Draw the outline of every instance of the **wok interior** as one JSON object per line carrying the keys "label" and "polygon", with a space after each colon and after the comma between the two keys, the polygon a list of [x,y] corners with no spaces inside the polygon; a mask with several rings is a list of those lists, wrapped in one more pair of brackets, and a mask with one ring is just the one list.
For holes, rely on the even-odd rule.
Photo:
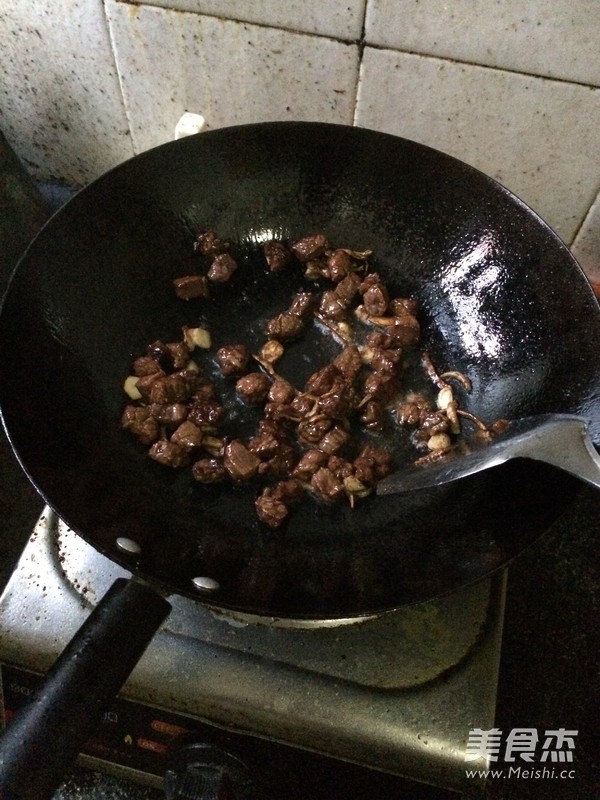
{"label": "wok interior", "polygon": [[[514,463],[455,485],[397,497],[370,498],[353,509],[305,502],[283,530],[270,531],[259,523],[252,508],[257,487],[198,486],[189,475],[157,466],[118,424],[125,400],[121,386],[133,360],[153,339],[177,340],[184,324],[209,328],[215,346],[240,341],[253,345],[263,341],[262,322],[287,306],[304,279],[295,269],[268,276],[259,257],[261,243],[324,231],[333,245],[374,250],[373,263],[394,295],[419,298],[425,343],[439,369],[460,369],[473,380],[473,392],[461,402],[486,420],[555,411],[584,414],[598,439],[599,313],[584,277],[564,246],[533,213],[500,186],[464,164],[414,143],[360,129],[314,124],[272,123],[211,132],[157,148],[122,165],[83,191],[44,228],[18,268],[2,311],[2,406],[5,425],[22,464],[45,498],[76,531],[113,558],[120,558],[113,544],[118,535],[135,539],[143,546],[138,569],[176,590],[195,595],[190,578],[207,574],[222,584],[213,601],[223,606],[272,615],[311,617],[362,614],[432,597],[489,574],[534,540],[566,508],[577,486],[571,478],[538,464]],[[229,284],[215,289],[210,300],[184,302],[174,297],[170,281],[199,267],[190,252],[195,232],[210,227],[228,240],[243,263]],[[297,385],[329,357],[337,345],[316,333],[292,348],[282,366]],[[254,421],[238,404],[235,425],[242,434]],[[209,354],[200,358],[202,369],[215,371]]]}

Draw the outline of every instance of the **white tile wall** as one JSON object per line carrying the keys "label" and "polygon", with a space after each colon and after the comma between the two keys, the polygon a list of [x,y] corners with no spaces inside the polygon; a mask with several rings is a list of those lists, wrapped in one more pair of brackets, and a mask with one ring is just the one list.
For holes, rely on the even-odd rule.
{"label": "white tile wall", "polygon": [[591,279],[600,282],[600,1],[596,0],[453,0],[338,0],[145,0],[1,0],[0,7],[0,127],[36,178],[80,185],[136,152],[172,138],[174,124],[184,111],[203,112],[210,127],[272,119],[310,119],[373,127],[406,136],[451,153],[499,179],[537,210],[571,246]]}
{"label": "white tile wall", "polygon": [[492,66],[516,71],[600,86],[600,3],[596,0],[459,0],[447,2],[439,0],[369,0],[366,25],[367,39],[371,43],[404,51],[435,55],[451,59]]}
{"label": "white tile wall", "polygon": [[[597,159],[600,125],[600,91],[592,91],[585,86],[435,58],[367,47],[364,52],[356,118],[357,124],[419,141],[462,159],[505,184],[547,220],[565,240],[571,241],[598,189],[599,171],[591,172],[589,166]],[[581,125],[582,117],[589,124]]]}
{"label": "white tile wall", "polygon": [[101,0],[0,0],[0,128],[25,164],[37,177],[62,181],[70,185],[80,185],[134,154],[124,109]]}
{"label": "white tile wall", "polygon": [[[171,138],[174,124],[184,111],[202,112],[210,127],[282,119],[321,120],[352,124],[360,50],[357,44],[213,17],[146,6],[131,14],[131,6],[107,0],[108,15],[119,71],[122,77],[123,94],[136,149],[145,149]],[[160,77],[157,81],[157,65],[160,65]]]}

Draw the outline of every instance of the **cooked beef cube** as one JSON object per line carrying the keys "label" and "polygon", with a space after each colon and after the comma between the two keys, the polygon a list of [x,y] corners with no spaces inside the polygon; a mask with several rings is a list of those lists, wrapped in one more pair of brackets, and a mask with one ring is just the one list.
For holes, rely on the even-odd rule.
{"label": "cooked beef cube", "polygon": [[159,440],[152,445],[148,453],[151,458],[161,464],[175,468],[180,468],[188,465],[188,454],[186,449],[175,443],[165,440]]}
{"label": "cooked beef cube", "polygon": [[365,445],[360,452],[354,463],[361,459],[370,460],[374,466],[376,477],[382,478],[389,474],[392,468],[392,460],[390,454],[386,451],[373,445]]}
{"label": "cooked beef cube", "polygon": [[196,481],[203,483],[213,483],[223,481],[227,475],[227,472],[220,460],[216,458],[203,458],[192,464],[192,474]]}
{"label": "cooked beef cube", "polygon": [[280,482],[273,487],[273,496],[281,501],[289,503],[299,500],[305,494],[305,488],[300,481],[292,478]]}
{"label": "cooked beef cube", "polygon": [[377,399],[383,402],[387,402],[398,389],[398,385],[395,376],[388,373],[372,372],[366,376],[364,384],[365,392],[372,399]]}
{"label": "cooked beef cube", "polygon": [[290,261],[292,256],[291,252],[283,242],[279,241],[269,241],[264,244],[263,251],[266,262],[271,272],[277,272],[287,265]]}
{"label": "cooked beef cube", "polygon": [[345,430],[339,426],[334,426],[328,431],[318,443],[317,445],[320,450],[331,455],[338,452],[341,449],[350,441],[351,435]]}
{"label": "cooked beef cube", "polygon": [[182,299],[187,300],[204,297],[208,297],[209,293],[208,282],[206,276],[194,275],[189,275],[176,278],[173,281],[176,296]]}
{"label": "cooked beef cube", "polygon": [[231,277],[238,267],[237,262],[227,253],[223,253],[216,256],[211,265],[207,274],[209,281],[216,283],[224,283],[230,280]]}
{"label": "cooked beef cube", "polygon": [[351,274],[341,280],[336,287],[335,292],[338,297],[348,305],[352,302],[358,293],[361,285],[361,280],[357,274]]}
{"label": "cooked beef cube", "polygon": [[356,403],[356,393],[348,383],[344,380],[339,380],[334,382],[332,389],[320,396],[317,404],[320,412],[332,418],[340,419],[346,416]]}
{"label": "cooked beef cube", "polygon": [[143,400],[149,402],[152,388],[155,382],[167,376],[165,374],[161,369],[159,372],[141,377],[136,381],[136,386]]}
{"label": "cooked beef cube", "polygon": [[397,298],[390,300],[389,309],[394,316],[403,316],[407,315],[416,317],[419,309],[419,304],[416,299],[408,298]]}
{"label": "cooked beef cube", "polygon": [[198,426],[217,426],[220,422],[225,412],[224,408],[217,400],[194,400],[188,412],[188,419]]}
{"label": "cooked beef cube", "polygon": [[270,387],[268,394],[269,401],[281,404],[289,404],[294,398],[296,394],[296,390],[291,383],[281,377],[277,377]]}
{"label": "cooked beef cube", "polygon": [[183,341],[179,342],[167,343],[166,347],[171,356],[174,370],[183,370],[190,361],[190,350],[187,344]]}
{"label": "cooked beef cube", "polygon": [[315,303],[315,299],[314,295],[308,292],[298,292],[292,299],[288,312],[296,315],[304,319],[310,313],[313,308]]}
{"label": "cooked beef cube", "polygon": [[209,229],[197,234],[194,244],[194,251],[200,255],[207,257],[214,256],[226,252],[229,248],[229,244],[218,237],[217,233],[213,229]]}
{"label": "cooked beef cube", "polygon": [[234,345],[227,345],[220,348],[216,353],[216,359],[223,375],[228,376],[243,373],[246,369],[251,358],[251,354],[248,348],[243,344],[236,344]]}
{"label": "cooked beef cube", "polygon": [[217,395],[216,388],[213,382],[209,379],[203,376],[197,375],[195,382],[194,391],[192,397],[193,401],[205,402],[211,400],[217,400]]}
{"label": "cooked beef cube", "polygon": [[331,390],[334,384],[341,376],[341,372],[332,364],[328,364],[312,374],[308,379],[306,385],[307,391],[311,394],[319,396]]}
{"label": "cooked beef cube", "polygon": [[188,411],[186,403],[174,403],[166,405],[156,403],[152,403],[150,407],[150,411],[152,415],[160,424],[170,426],[178,426],[185,421]]}
{"label": "cooked beef cube", "polygon": [[317,449],[310,449],[304,453],[300,460],[292,472],[292,476],[303,481],[309,481],[312,476],[320,467],[325,465],[328,459],[327,454]]}
{"label": "cooked beef cube", "polygon": [[450,424],[447,415],[442,411],[422,411],[419,422],[419,426],[415,434],[416,441],[426,441],[434,435],[441,433],[446,433],[449,429]]}
{"label": "cooked beef cube", "polygon": [[311,487],[321,498],[327,502],[333,502],[343,497],[345,493],[343,482],[336,477],[327,467],[320,467],[313,475],[311,479]]}
{"label": "cooked beef cube", "polygon": [[165,343],[159,340],[158,340],[147,346],[147,356],[155,360],[163,371],[168,374],[174,371],[174,362],[173,357],[169,349]]}
{"label": "cooked beef cube", "polygon": [[350,462],[336,455],[333,455],[328,458],[327,467],[338,479],[342,481],[354,473],[354,465]]}
{"label": "cooked beef cube", "polygon": [[294,415],[300,418],[304,417],[311,412],[315,405],[315,399],[306,393],[298,393],[292,400],[290,405]]}
{"label": "cooked beef cube", "polygon": [[332,419],[324,415],[310,417],[305,419],[300,422],[297,429],[300,440],[306,443],[316,443],[320,442],[324,435],[329,431],[333,424]]}
{"label": "cooked beef cube", "polygon": [[188,450],[198,447],[202,444],[203,432],[195,424],[188,420],[182,423],[174,432],[171,436],[170,441],[175,443]]}
{"label": "cooked beef cube", "polygon": [[292,408],[291,404],[286,404],[269,401],[267,401],[263,408],[264,417],[269,420],[276,421],[287,419],[298,420],[299,416],[296,411]]}
{"label": "cooked beef cube", "polygon": [[236,383],[236,392],[246,403],[257,404],[263,402],[266,398],[271,385],[271,381],[264,373],[254,372],[241,377]]}
{"label": "cooked beef cube", "polygon": [[385,327],[390,336],[392,336],[397,343],[403,346],[411,346],[417,343],[420,337],[420,325],[416,318],[409,315],[405,315],[394,319],[394,323]]}
{"label": "cooked beef cube", "polygon": [[373,273],[367,276],[360,286],[360,291],[363,296],[363,303],[367,312],[371,316],[383,316],[388,308],[389,300],[387,289],[380,279],[377,273]]}
{"label": "cooked beef cube", "polygon": [[340,281],[355,269],[354,263],[348,252],[342,249],[337,249],[329,254],[327,260],[327,277],[334,282]]}
{"label": "cooked beef cube", "polygon": [[337,295],[336,290],[330,290],[323,292],[319,308],[320,314],[327,319],[336,320],[343,320],[346,316],[349,303]]}
{"label": "cooked beef cube", "polygon": [[401,348],[374,348],[371,363],[371,367],[374,371],[383,373],[396,374],[401,366],[403,354]]}
{"label": "cooked beef cube", "polygon": [[376,349],[385,349],[393,347],[397,349],[398,343],[394,338],[387,333],[379,331],[373,331],[367,338],[365,344],[367,348],[375,350]]}
{"label": "cooked beef cube", "polygon": [[138,438],[142,444],[149,445],[153,443],[158,438],[159,432],[159,426],[155,418],[151,415],[150,411],[147,407],[128,405],[124,410],[121,420],[121,424],[124,429],[128,430]]}
{"label": "cooked beef cube", "polygon": [[304,331],[305,323],[302,318],[295,314],[288,312],[284,312],[274,317],[267,322],[266,329],[266,333],[271,337],[282,340],[290,340],[298,337]]}
{"label": "cooked beef cube", "polygon": [[[281,441],[277,427],[274,423],[271,427],[263,426],[257,435],[251,438],[247,445],[248,449],[262,460],[267,460],[274,457],[281,445]],[[269,419],[265,422],[271,422]]]}
{"label": "cooked beef cube", "polygon": [[189,399],[193,390],[189,380],[184,376],[178,373],[174,373],[158,379],[152,384],[149,396],[151,403],[157,403],[163,405],[185,402]]}
{"label": "cooked beef cube", "polygon": [[292,244],[292,249],[299,261],[304,263],[315,259],[324,254],[329,245],[326,237],[322,234],[317,234],[304,237]]}
{"label": "cooked beef cube", "polygon": [[361,413],[360,420],[362,425],[369,430],[379,431],[383,429],[385,421],[385,412],[384,407],[380,401],[376,400],[369,400],[361,409]]}
{"label": "cooked beef cube", "polygon": [[258,470],[260,475],[271,475],[275,477],[289,477],[297,461],[297,454],[295,449],[291,444],[285,443],[280,443],[278,448],[274,455],[269,459],[260,464]]}
{"label": "cooked beef cube", "polygon": [[250,452],[240,440],[234,440],[226,445],[225,450],[223,463],[225,468],[232,479],[236,481],[245,481],[250,479],[256,475],[260,461],[256,455]]}
{"label": "cooked beef cube", "polygon": [[424,395],[413,395],[409,398],[396,406],[396,417],[398,424],[403,425],[415,426],[419,424],[423,411],[431,411],[431,402]]}
{"label": "cooked beef cube", "polygon": [[346,380],[352,382],[356,377],[362,367],[362,360],[360,352],[357,346],[353,344],[344,348],[334,359],[332,363],[335,368],[343,375]]}
{"label": "cooked beef cube", "polygon": [[259,519],[271,528],[278,528],[285,520],[290,512],[285,502],[273,496],[272,488],[266,487],[260,496],[256,499],[255,504],[256,512]]}
{"label": "cooked beef cube", "polygon": [[145,377],[151,375],[155,375],[162,372],[161,368],[156,359],[150,356],[142,356],[133,361],[133,374],[139,377]]}

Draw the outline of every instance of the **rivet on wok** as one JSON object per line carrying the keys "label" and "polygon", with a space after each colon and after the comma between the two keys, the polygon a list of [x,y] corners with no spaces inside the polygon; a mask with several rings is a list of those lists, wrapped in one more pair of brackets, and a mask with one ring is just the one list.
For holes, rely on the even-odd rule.
{"label": "rivet on wok", "polygon": [[192,579],[192,583],[196,589],[206,592],[214,592],[220,588],[220,584],[215,580],[209,577],[204,576],[200,576]]}
{"label": "rivet on wok", "polygon": [[139,544],[133,540],[125,537],[118,537],[116,540],[116,544],[118,548],[124,552],[129,554],[136,555],[141,553],[141,548]]}

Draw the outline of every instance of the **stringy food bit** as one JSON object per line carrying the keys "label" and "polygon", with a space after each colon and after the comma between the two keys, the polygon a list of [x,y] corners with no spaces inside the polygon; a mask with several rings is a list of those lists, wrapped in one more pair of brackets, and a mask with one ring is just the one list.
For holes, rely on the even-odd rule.
{"label": "stringy food bit", "polygon": [[[389,437],[401,428],[417,450],[425,453],[415,464],[446,457],[460,441],[463,420],[468,420],[481,437],[491,437],[495,432],[472,414],[460,408],[456,393],[471,391],[469,378],[456,370],[438,373],[427,352],[417,353],[420,331],[418,304],[414,298],[392,297],[380,274],[370,268],[371,251],[331,247],[325,234],[312,234],[292,242],[270,241],[263,246],[265,268],[270,274],[286,269],[298,269],[315,287],[293,294],[288,306],[265,322],[265,340],[255,353],[242,341],[221,344],[213,353],[214,362],[232,394],[222,399],[213,380],[203,374],[193,357],[194,349],[213,351],[210,330],[183,326],[180,342],[153,341],[133,363],[123,387],[128,399],[120,424],[148,448],[148,455],[159,464],[177,469],[189,468],[194,479],[201,484],[225,482],[255,486],[257,518],[272,529],[281,526],[298,504],[310,497],[328,504],[347,502],[352,507],[373,493],[378,482],[394,469]],[[210,228],[199,233],[192,246],[200,264],[199,272],[174,279],[174,293],[185,301],[209,297],[209,284],[229,281],[239,265],[230,252],[230,244]],[[302,386],[296,386],[277,372],[277,366],[289,346],[315,324],[330,332],[340,348],[333,358],[322,364],[315,353],[314,370]],[[228,431],[228,408],[234,408],[234,398],[261,411],[254,434],[243,440]],[[408,391],[404,380],[410,353],[420,355],[424,374],[437,390],[428,395]]]}

